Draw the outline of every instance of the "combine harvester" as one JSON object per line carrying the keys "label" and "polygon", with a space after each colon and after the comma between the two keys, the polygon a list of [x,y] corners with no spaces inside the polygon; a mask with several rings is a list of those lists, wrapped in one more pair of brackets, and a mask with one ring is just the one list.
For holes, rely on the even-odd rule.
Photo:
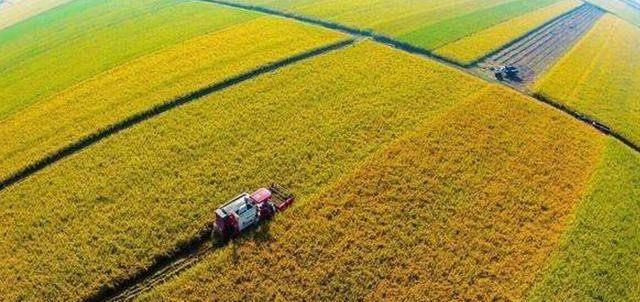
{"label": "combine harvester", "polygon": [[267,188],[260,188],[250,195],[246,192],[237,196],[221,206],[215,212],[215,224],[213,230],[212,238],[220,243],[224,243],[230,239],[238,236],[250,227],[255,226],[263,221],[270,220],[277,213],[283,211],[292,204],[295,199],[294,195],[280,185],[274,184]]}
{"label": "combine harvester", "polygon": [[212,235],[213,244],[207,244],[208,239],[196,239],[193,244],[173,256],[142,275],[134,277],[88,301],[131,301],[141,294],[170,279],[192,266],[199,261],[208,253],[217,247],[223,246],[232,238],[237,237],[252,227],[272,218],[279,212],[283,211],[293,203],[295,196],[281,186],[275,184],[267,188],[260,188],[251,194],[242,193],[219,207],[215,212],[215,218],[212,233],[209,226],[204,233]]}

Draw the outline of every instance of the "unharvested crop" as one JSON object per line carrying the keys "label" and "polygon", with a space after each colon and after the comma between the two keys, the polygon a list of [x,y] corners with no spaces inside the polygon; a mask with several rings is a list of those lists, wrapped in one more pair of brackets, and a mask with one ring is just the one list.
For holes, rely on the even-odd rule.
{"label": "unharvested crop", "polygon": [[429,49],[435,49],[484,29],[559,1],[559,0],[458,0],[451,1],[433,0],[418,1],[386,0],[359,0],[351,1],[317,0],[296,1],[282,0],[236,0],[237,2],[254,4],[272,7],[336,22],[363,29],[370,29],[393,36],[399,39],[417,46]]}
{"label": "unharvested crop", "polygon": [[590,183],[588,193],[578,205],[571,227],[563,237],[562,243],[550,262],[541,281],[533,289],[529,297],[529,301],[640,301],[640,214],[640,156],[632,150],[612,139],[608,143],[603,159]]}
{"label": "unharvested crop", "polygon": [[535,103],[523,96],[499,87],[491,87],[486,91],[397,140],[370,158],[354,172],[340,179],[315,196],[302,199],[297,206],[257,232],[209,255],[204,261],[176,279],[157,288],[141,300],[240,301],[353,301],[357,300],[432,301],[498,301],[522,299],[557,241],[601,154],[604,140],[597,132],[556,111]]}
{"label": "unharvested crop", "polygon": [[543,96],[560,102],[578,111],[593,117],[610,126],[636,143],[640,143],[640,58],[638,50],[640,43],[640,29],[628,23],[611,15],[606,15],[596,25],[574,48],[570,51],[535,85],[534,89]]}
{"label": "unharvested crop", "polygon": [[214,208],[239,192],[278,181],[289,187],[303,199],[352,169],[387,143],[463,100],[486,85],[483,81],[441,65],[366,41],[353,47],[320,56],[254,79],[166,113],[110,137],[0,192],[0,230],[12,230],[0,237],[0,296],[10,299],[78,299],[94,293],[98,287],[109,285],[149,265],[154,256],[169,252],[177,243],[193,236],[211,218]]}
{"label": "unharvested crop", "polygon": [[46,99],[71,86],[102,72],[145,54],[209,32],[222,29],[261,16],[253,13],[213,6],[207,3],[166,0],[139,0],[135,1],[121,0],[106,1],[96,0],[78,0],[6,29],[0,31],[0,111],[0,121],[13,114],[41,100]]}
{"label": "unharvested crop", "polygon": [[529,32],[539,27],[550,20],[570,11],[580,6],[583,2],[576,0],[565,0],[512,19],[482,31],[477,32],[457,41],[440,48],[435,51],[438,54],[452,59],[462,64],[469,64],[509,43],[514,40],[525,35]]}
{"label": "unharvested crop", "polygon": [[0,153],[0,177],[4,177],[71,143],[100,129],[153,106],[227,78],[256,68],[261,65],[307,51],[344,38],[341,34],[277,18],[263,17],[220,31],[198,37],[140,58],[100,74],[58,94],[52,98],[40,102],[21,112],[0,122],[0,137],[4,138]]}
{"label": "unharvested crop", "polygon": [[539,8],[551,5],[559,0],[515,0],[484,9],[475,10],[469,13],[418,28],[412,31],[399,36],[400,39],[415,45],[430,49],[436,49],[475,33],[486,29]]}
{"label": "unharvested crop", "polygon": [[72,0],[41,0],[37,1],[21,0],[15,0],[10,3],[7,1],[0,1],[0,30],[1,30],[12,25],[55,7],[71,1]]}

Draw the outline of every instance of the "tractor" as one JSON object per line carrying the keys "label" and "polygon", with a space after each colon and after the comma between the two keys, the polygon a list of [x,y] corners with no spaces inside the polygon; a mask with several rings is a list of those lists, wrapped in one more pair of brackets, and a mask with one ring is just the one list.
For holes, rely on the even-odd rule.
{"label": "tractor", "polygon": [[264,221],[269,220],[277,213],[283,211],[293,203],[295,196],[278,184],[274,184],[267,188],[261,188],[250,194],[245,192],[238,195],[215,210],[215,218],[213,239],[221,242],[225,242],[240,235],[250,227],[255,226]]}

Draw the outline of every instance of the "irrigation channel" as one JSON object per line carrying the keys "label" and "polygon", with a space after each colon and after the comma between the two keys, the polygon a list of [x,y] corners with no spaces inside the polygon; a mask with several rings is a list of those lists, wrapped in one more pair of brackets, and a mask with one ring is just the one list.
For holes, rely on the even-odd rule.
{"label": "irrigation channel", "polygon": [[[412,54],[423,56],[479,77],[489,80],[485,71],[478,71],[487,64],[516,64],[530,68],[534,76],[552,64],[586,32],[604,12],[598,8],[589,4],[585,4],[543,25],[486,57],[480,62],[468,66],[464,66],[426,50],[383,35],[327,21],[277,10],[270,8],[220,0],[201,0],[206,2],[283,17],[349,34],[353,38],[305,52],[255,69],[168,101],[86,136],[78,141],[51,154],[0,182],[0,191],[61,160],[121,131],[180,106],[195,101],[204,96],[227,88],[255,77],[310,58],[354,44],[358,39],[367,38]],[[106,286],[84,301],[129,301],[194,265],[209,252],[216,249],[211,243],[211,226],[205,226],[199,234],[190,240],[179,244],[173,252],[156,258],[151,266],[111,286]],[[570,115],[617,139],[639,153],[640,147],[602,124],[561,104],[531,93],[524,86],[511,83],[500,82],[506,85]]]}

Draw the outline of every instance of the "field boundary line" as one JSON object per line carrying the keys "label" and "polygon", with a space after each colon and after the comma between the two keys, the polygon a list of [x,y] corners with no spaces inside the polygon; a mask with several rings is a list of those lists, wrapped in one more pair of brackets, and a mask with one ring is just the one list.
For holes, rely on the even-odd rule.
{"label": "field boundary line", "polygon": [[425,56],[459,69],[464,69],[465,67],[455,61],[435,53],[422,47],[418,47],[385,35],[369,30],[365,30],[339,23],[329,21],[317,18],[262,6],[228,1],[226,0],[200,0],[198,1],[208,2],[229,7],[251,11],[296,20],[305,23],[337,31],[358,37],[369,38],[379,43],[385,44],[409,53]]}
{"label": "field boundary line", "polygon": [[484,61],[493,56],[521,41],[525,39],[530,35],[563,18],[577,10],[581,9],[586,6],[591,6],[599,10],[603,11],[602,9],[589,3],[585,3],[582,4],[551,19],[536,27],[522,35],[507,43],[496,49],[473,61],[468,64],[460,65],[466,68],[470,68],[477,67],[480,62]]}
{"label": "field boundary line", "polygon": [[[561,111],[566,113],[583,122],[595,128],[601,132],[614,138],[618,140],[630,148],[639,153],[640,153],[640,145],[637,144],[631,141],[621,134],[614,129],[606,125],[601,123],[595,119],[585,114],[579,112],[575,110],[568,106],[554,100],[542,94],[538,93],[534,93],[530,96]],[[607,128],[605,129],[602,128],[596,125],[599,124]]]}
{"label": "field boundary line", "polygon": [[17,171],[0,181],[0,192],[14,184],[54,164],[59,161],[83,150],[113,135],[159,115],[176,108],[195,101],[203,97],[241,83],[256,77],[316,56],[343,48],[355,43],[356,39],[348,38],[337,42],[319,47],[270,63],[263,65],[251,70],[191,92],[165,102],[156,105],[144,111],[135,114],[115,123],[98,130],[58,150],[53,152]]}
{"label": "field boundary line", "polygon": [[[258,5],[233,2],[226,0],[197,0],[240,9],[248,10],[295,20],[305,23],[318,26],[363,38],[369,38],[375,42],[389,46],[411,54],[429,58],[466,73],[491,83],[494,82],[514,90],[520,93],[568,114],[605,134],[613,137],[634,150],[640,153],[640,146],[626,138],[605,124],[584,114],[578,112],[564,105],[538,94],[500,82],[483,77],[471,70],[474,65],[464,65],[442,56],[436,54],[431,51],[405,43],[390,37],[368,30],[364,30],[338,23],[324,20],[317,18]],[[507,47],[521,40],[530,34],[552,23],[586,5],[605,13],[608,11],[596,5],[585,3],[556,17],[519,38],[506,44]],[[606,131],[599,126],[606,126]],[[502,50],[506,47],[502,47],[498,50]]]}

